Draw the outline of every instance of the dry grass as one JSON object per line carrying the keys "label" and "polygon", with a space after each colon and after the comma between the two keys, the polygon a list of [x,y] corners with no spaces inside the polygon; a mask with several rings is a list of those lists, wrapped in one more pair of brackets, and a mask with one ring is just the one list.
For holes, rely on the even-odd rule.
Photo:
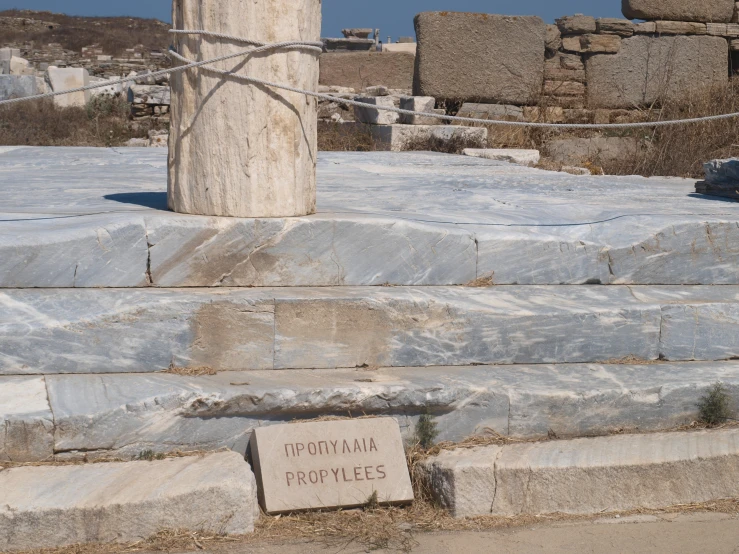
{"label": "dry grass", "polygon": [[367,152],[379,150],[371,132],[369,126],[359,124],[343,125],[331,122],[323,121],[318,121],[318,149],[321,151],[340,151]]}
{"label": "dry grass", "polygon": [[147,51],[166,50],[172,41],[168,33],[170,25],[157,20],[127,17],[88,17],[72,16],[47,12],[23,12],[19,10],[7,10],[0,12],[0,18],[18,18],[38,20],[58,24],[58,27],[52,30],[35,26],[3,26],[2,44],[22,44],[33,42],[37,47],[51,43],[59,43],[64,49],[80,52],[82,48],[96,44],[103,48],[106,55],[123,56],[126,50],[140,44],[144,46]]}
{"label": "dry grass", "polygon": [[129,106],[124,98],[97,97],[85,108],[58,108],[49,100],[17,103],[0,108],[0,146],[79,146],[102,147],[121,146],[131,138],[146,138],[151,127],[148,123],[139,123],[128,120]]}
{"label": "dry grass", "polygon": [[406,142],[403,150],[410,151],[434,152],[452,154],[461,154],[466,148],[484,148],[485,144],[481,141],[463,134],[455,134],[449,139],[444,139],[436,136],[422,137],[415,137]]}

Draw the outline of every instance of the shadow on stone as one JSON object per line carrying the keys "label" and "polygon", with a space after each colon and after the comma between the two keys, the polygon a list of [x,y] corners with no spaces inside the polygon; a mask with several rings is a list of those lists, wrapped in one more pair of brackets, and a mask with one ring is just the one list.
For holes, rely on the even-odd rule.
{"label": "shadow on stone", "polygon": [[121,193],[105,195],[104,199],[126,204],[134,204],[158,210],[167,211],[167,192],[141,192],[139,193]]}

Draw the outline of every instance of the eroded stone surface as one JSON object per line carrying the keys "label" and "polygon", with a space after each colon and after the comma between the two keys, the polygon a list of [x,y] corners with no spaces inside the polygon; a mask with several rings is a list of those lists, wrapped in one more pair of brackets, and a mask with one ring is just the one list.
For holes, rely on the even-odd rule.
{"label": "eroded stone surface", "polygon": [[179,529],[216,534],[244,534],[252,532],[259,513],[254,475],[241,455],[231,452],[150,462],[110,463],[18,468],[0,471],[0,547],[3,551],[26,550],[90,543],[133,542],[144,540],[163,530]]}
{"label": "eroded stone surface", "polygon": [[589,282],[636,284],[739,284],[739,220],[731,203],[695,194],[695,181],[663,178],[575,176],[469,157],[418,153],[324,153],[319,158],[319,214],[311,217],[269,220],[224,220],[166,213],[166,152],[153,149],[46,149],[7,147],[0,149],[0,287],[95,286],[139,287],[147,284],[147,243],[154,287],[203,286],[453,285],[492,275],[495,284],[578,284]]}

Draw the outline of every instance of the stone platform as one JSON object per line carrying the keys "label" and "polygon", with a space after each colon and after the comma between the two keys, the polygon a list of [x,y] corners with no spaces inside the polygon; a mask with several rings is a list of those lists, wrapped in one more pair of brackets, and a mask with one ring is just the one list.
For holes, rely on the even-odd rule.
{"label": "stone platform", "polygon": [[[242,453],[255,426],[325,415],[389,415],[398,419],[408,440],[421,413],[435,416],[443,440],[457,440],[492,429],[501,434],[527,437],[596,435],[623,428],[662,430],[694,421],[699,400],[714,383],[721,381],[739,402],[739,208],[734,202],[694,194],[694,181],[632,177],[579,177],[489,160],[428,153],[321,153],[318,162],[318,214],[292,219],[234,219],[179,215],[166,211],[166,153],[163,149],[0,148],[0,460],[29,461],[119,455],[228,447]],[[205,367],[218,375],[195,377],[187,373]]]}
{"label": "stone platform", "polygon": [[408,285],[462,285],[483,277],[497,284],[739,284],[739,209],[734,202],[694,194],[695,181],[658,178],[573,176],[483,159],[428,153],[321,153],[318,162],[318,213],[311,217],[272,220],[230,219],[178,215],[166,211],[166,151],[155,149],[117,149],[4,147],[0,149],[0,288],[323,286]]}

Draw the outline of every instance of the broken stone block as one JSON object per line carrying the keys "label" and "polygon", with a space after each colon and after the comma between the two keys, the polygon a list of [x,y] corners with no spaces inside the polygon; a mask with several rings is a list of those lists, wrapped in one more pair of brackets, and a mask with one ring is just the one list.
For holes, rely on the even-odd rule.
{"label": "broken stone block", "polygon": [[354,37],[362,39],[366,39],[375,32],[374,30],[369,28],[351,28],[349,29],[342,29],[342,33],[346,39],[347,38]]}
{"label": "broken stone block", "polygon": [[562,38],[562,49],[567,52],[573,52],[578,53],[582,52],[582,48],[580,38],[579,36],[570,36]]}
{"label": "broken stone block", "polygon": [[594,17],[586,16],[581,14],[577,14],[573,16],[566,16],[556,20],[557,25],[563,36],[564,35],[583,34],[596,32],[596,21]]}
{"label": "broken stone block", "polygon": [[660,20],[698,22],[730,22],[734,14],[735,4],[734,0],[623,0],[622,9],[624,16],[629,19]]}
{"label": "broken stone block", "polygon": [[599,165],[624,159],[633,158],[640,147],[638,140],[626,137],[594,137],[590,138],[572,138],[556,139],[547,143],[546,150],[547,156],[557,162],[569,165],[581,165],[589,162]]}
{"label": "broken stone block", "polygon": [[[434,113],[435,108],[435,99],[432,97],[401,97],[400,102],[400,108],[405,110]],[[434,117],[416,116],[402,114],[400,117],[400,124],[417,125],[434,125],[441,124],[443,120]]]}
{"label": "broken stone block", "polygon": [[382,110],[374,109],[368,106],[373,106],[388,107],[392,108],[396,107],[394,99],[388,96],[382,97],[358,97],[354,100],[368,105],[367,108],[354,105],[354,112],[356,121],[362,123],[376,125],[391,125],[399,122],[400,118],[400,114]]}
{"label": "broken stone block", "polygon": [[202,456],[193,456],[148,462],[144,461],[16,468],[0,471],[0,550],[27,550],[89,543],[134,542],[144,540],[165,529],[179,529],[209,533],[242,535],[252,532],[259,515],[255,479],[248,463],[236,452],[225,452]]}
{"label": "broken stone block", "polygon": [[[86,69],[78,68],[59,68],[51,65],[46,72],[46,79],[52,91],[57,92],[73,89],[89,85],[89,74]],[[90,91],[83,91],[53,97],[56,106],[61,107],[85,107],[91,97]]]}
{"label": "broken stone block", "polygon": [[707,28],[705,23],[673,21],[656,21],[656,33],[662,35],[703,35],[707,34]]}
{"label": "broken stone block", "polygon": [[32,76],[6,75],[0,75],[0,100],[32,96],[38,94],[38,88],[36,78]]}
{"label": "broken stone block", "polygon": [[0,48],[0,60],[10,60],[14,57],[21,58],[21,53],[20,49],[10,48]]}
{"label": "broken stone block", "polygon": [[518,106],[499,104],[490,104],[474,103],[468,102],[463,105],[457,115],[461,117],[467,117],[483,119],[498,120],[523,121],[523,108]]}
{"label": "broken stone block", "polygon": [[728,80],[727,40],[719,37],[697,36],[677,36],[655,37],[639,35],[622,40],[621,49],[618,54],[594,54],[587,58],[588,96],[589,108],[632,108],[652,104],[661,99],[678,97],[700,86],[724,85]]}
{"label": "broken stone block", "polygon": [[546,49],[548,54],[555,55],[560,49],[562,45],[562,40],[561,33],[557,25],[547,25],[546,30]]}
{"label": "broken stone block", "polygon": [[635,24],[629,20],[614,18],[600,18],[596,20],[597,33],[602,34],[612,34],[624,37],[628,37],[633,36],[635,29]]}
{"label": "broken stone block", "polygon": [[[514,17],[468,13],[436,12],[424,12],[415,17],[415,22],[418,44],[414,82],[414,96],[433,96],[439,100],[449,99],[496,103],[525,104],[533,98],[542,85],[546,46],[546,25],[539,17]],[[463,36],[474,36],[475,40],[459,40]]]}
{"label": "broken stone block", "polygon": [[586,93],[586,85],[580,82],[568,81],[552,81],[549,80],[545,81],[543,90],[545,95],[562,96],[584,96]]}
{"label": "broken stone block", "polygon": [[582,51],[589,54],[598,53],[609,53],[613,54],[619,52],[621,45],[621,37],[614,35],[607,35],[589,34],[587,35],[583,35],[580,40]]}
{"label": "broken stone block", "polygon": [[634,30],[635,34],[656,34],[656,22],[652,21],[647,21],[649,22],[644,22],[635,24]]}
{"label": "broken stone block", "polygon": [[462,155],[498,161],[503,161],[523,165],[536,165],[540,159],[540,154],[538,150],[528,149],[465,149]]}
{"label": "broken stone block", "polygon": [[128,92],[128,102],[133,104],[146,105],[171,105],[170,86],[142,85],[130,85]]}

